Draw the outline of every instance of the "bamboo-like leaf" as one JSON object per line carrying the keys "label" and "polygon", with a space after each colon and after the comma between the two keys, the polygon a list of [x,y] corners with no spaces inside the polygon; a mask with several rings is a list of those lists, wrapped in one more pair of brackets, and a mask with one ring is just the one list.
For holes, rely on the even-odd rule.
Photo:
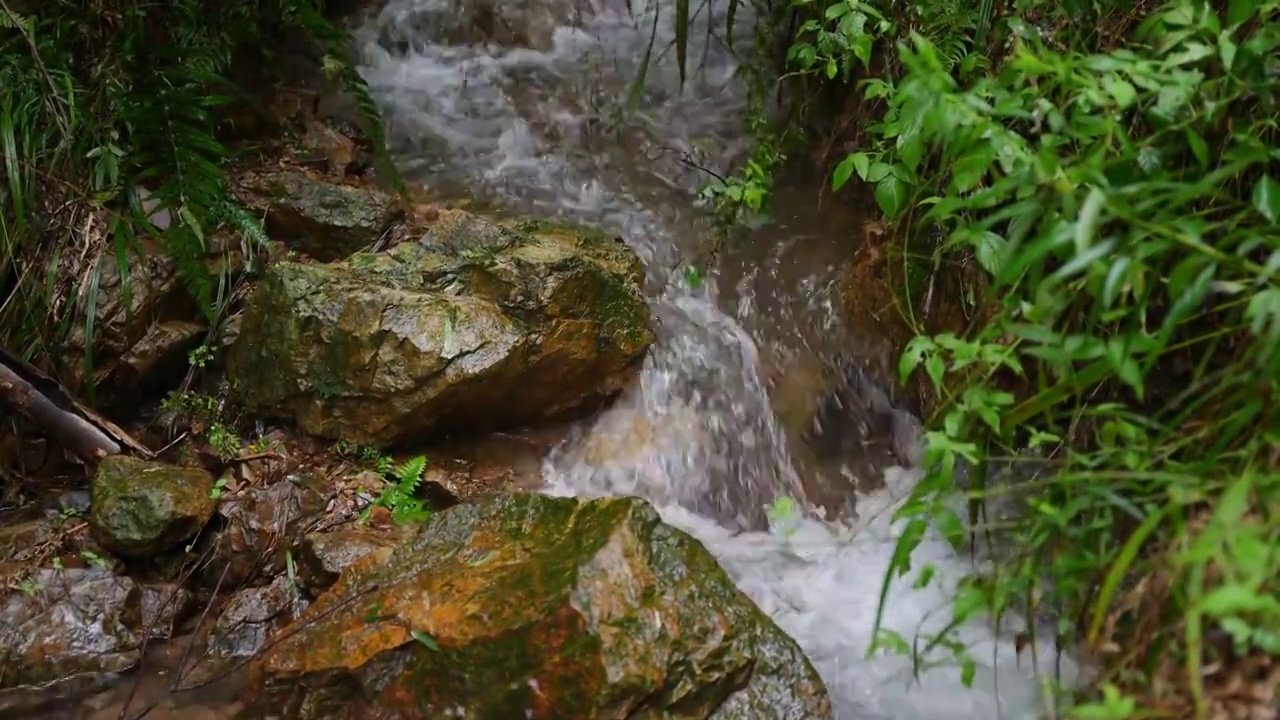
{"label": "bamboo-like leaf", "polygon": [[654,16],[649,40],[635,78],[633,80],[628,93],[628,107],[632,109],[638,106],[639,102],[642,97],[647,80],[647,76],[656,39],[658,25],[660,18],[661,4],[654,4]]}

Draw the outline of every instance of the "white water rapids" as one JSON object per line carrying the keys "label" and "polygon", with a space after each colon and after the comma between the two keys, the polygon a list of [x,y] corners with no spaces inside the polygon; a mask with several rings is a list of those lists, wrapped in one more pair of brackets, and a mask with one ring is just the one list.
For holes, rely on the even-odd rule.
{"label": "white water rapids", "polygon": [[[666,520],[699,538],[757,604],[800,644],[827,683],[840,720],[966,720],[1044,716],[1030,650],[1014,655],[1014,621],[1006,619],[998,637],[987,622],[973,622],[957,632],[979,664],[972,688],[964,687],[954,663],[914,673],[910,659],[890,654],[867,658],[882,578],[893,553],[895,534],[888,517],[919,475],[915,469],[890,468],[885,488],[858,499],[858,520],[846,528],[797,517],[772,532],[740,532],[772,497],[804,495],[800,466],[771,406],[762,356],[771,346],[812,347],[834,325],[827,276],[782,266],[808,241],[777,228],[764,239],[787,252],[766,251],[737,278],[711,267],[701,283],[689,284],[678,265],[709,233],[692,192],[706,177],[681,157],[725,175],[750,145],[742,126],[746,95],[733,58],[717,33],[707,33],[704,4],[690,42],[691,74],[681,90],[669,28],[673,7],[663,6],[644,95],[632,113],[623,113],[628,87],[650,42],[652,7],[622,1],[514,0],[486,5],[484,0],[391,0],[358,28],[364,75],[389,122],[391,143],[410,181],[424,182],[443,196],[467,197],[524,215],[555,215],[617,231],[647,265],[649,298],[660,334],[635,388],[545,461],[546,492],[579,495],[640,495],[651,500]],[[914,568],[933,564],[937,578],[924,590],[911,590],[911,574],[895,585],[885,609],[884,624],[908,638],[939,629],[950,621],[949,590],[969,562],[932,535],[915,551]],[[524,47],[478,44],[476,25],[510,43],[513,29],[525,32]],[[1046,644],[1036,653],[1045,672],[1053,667],[1053,649]],[[750,44],[748,18],[740,17],[740,47]],[[722,308],[721,284],[738,298]]]}

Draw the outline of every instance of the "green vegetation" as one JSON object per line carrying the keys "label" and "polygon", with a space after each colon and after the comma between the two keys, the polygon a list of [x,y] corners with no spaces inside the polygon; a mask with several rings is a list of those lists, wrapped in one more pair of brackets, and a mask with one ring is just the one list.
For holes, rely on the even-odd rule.
{"label": "green vegetation", "polygon": [[[128,298],[128,269],[143,253],[144,240],[159,246],[176,264],[179,277],[209,316],[216,317],[227,288],[207,268],[213,234],[224,228],[238,236],[247,251],[266,238],[256,219],[243,210],[229,191],[224,171],[235,155],[219,135],[229,106],[245,99],[245,90],[235,82],[236,73],[261,61],[266,66],[285,31],[312,39],[318,66],[353,89],[364,112],[375,119],[377,111],[349,61],[347,36],[324,19],[325,0],[267,0],[144,2],[129,0],[87,4],[70,0],[4,0],[0,5],[0,231],[0,342],[56,372],[61,349],[71,332],[81,333],[86,365],[92,365],[99,286],[107,267],[119,266]],[[375,148],[381,148],[380,122],[368,122]]]}
{"label": "green vegetation", "polygon": [[431,514],[424,500],[415,495],[427,465],[425,456],[419,455],[411,458],[402,464],[391,468],[387,483],[372,503],[366,507],[362,515],[362,521],[368,522],[374,507],[384,507],[391,511],[393,521],[397,523],[409,523],[426,521]]}
{"label": "green vegetation", "polygon": [[[1017,547],[962,583],[953,610],[955,621],[1015,611],[1056,617],[1055,640],[1102,662],[1103,677],[1070,712],[1077,718],[1208,717],[1235,712],[1216,688],[1265,681],[1280,652],[1280,425],[1275,416],[1280,352],[1280,0],[929,2],[794,0],[760,8],[763,26],[789,28],[785,85],[806,108],[854,114],[859,148],[831,163],[831,189],[871,196],[892,228],[890,250],[912,267],[900,276],[903,318],[919,332],[902,354],[902,378],[922,373],[938,396],[929,423],[928,475],[898,514],[905,527],[886,581],[911,570],[912,552],[932,525],[961,550],[1017,536]],[[280,34],[291,28],[316,41],[321,67],[352,86],[370,118],[377,113],[349,61],[345,36],[326,20],[324,0],[107,2],[0,0],[0,344],[55,367],[69,336],[79,332],[91,365],[100,282],[113,263],[124,278],[147,242],[171,257],[192,297],[211,318],[219,317],[227,285],[208,271],[212,236],[225,229],[250,246],[266,237],[229,191],[226,169],[236,156],[219,131],[225,109],[243,96],[232,63],[237,57],[266,64]],[[787,132],[754,118],[758,148],[739,176],[708,186],[703,195],[721,212],[764,211]],[[910,303],[927,275],[960,269],[972,323],[952,332],[930,333]],[[399,520],[421,519],[428,511],[414,494],[426,464],[420,456],[395,469],[377,452],[340,447],[395,477],[376,500]],[[911,629],[881,627],[876,649],[913,653],[921,665],[958,657],[962,676],[972,679],[975,664],[951,632],[910,638]],[[211,396],[180,392],[167,406],[199,420],[219,454],[232,458],[243,445]],[[691,2],[675,0],[676,57],[688,62]],[[1018,511],[999,523],[994,508],[1013,501]],[[376,150],[383,146],[376,120],[367,127]],[[730,25],[741,0],[728,0]]]}
{"label": "green vegetation", "polygon": [[[965,291],[975,308],[970,328],[930,335],[907,305],[902,315],[919,333],[901,355],[902,379],[923,372],[939,397],[928,426],[928,475],[898,514],[905,527],[886,581],[911,569],[911,555],[931,524],[961,550],[1006,535],[1020,540],[989,569],[962,582],[953,610],[956,625],[980,613],[1033,612],[1056,617],[1059,647],[1089,652],[1105,672],[1072,714],[1080,718],[1224,716],[1233,700],[1214,687],[1264,682],[1280,650],[1280,428],[1275,416],[1280,333],[1280,2],[1125,3],[1097,0],[906,4],[849,0],[827,3],[799,0],[788,64],[808,95],[822,94],[859,113],[860,148],[833,164],[832,189],[870,194],[893,228],[893,251],[940,269],[968,267]],[[922,664],[955,653],[968,679],[974,663],[950,632],[904,639],[910,628],[879,628],[879,648],[913,653]],[[756,165],[716,193],[736,198],[731,187],[768,188]],[[1013,500],[1020,511],[1002,525],[990,510]],[[968,472],[967,491],[956,483],[960,467]],[[967,519],[952,510],[962,492]]]}

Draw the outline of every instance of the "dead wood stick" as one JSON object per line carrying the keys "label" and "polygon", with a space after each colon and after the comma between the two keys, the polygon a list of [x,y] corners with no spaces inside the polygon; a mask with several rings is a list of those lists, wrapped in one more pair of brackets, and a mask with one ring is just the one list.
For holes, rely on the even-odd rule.
{"label": "dead wood stick", "polygon": [[0,397],[7,401],[19,412],[41,429],[64,444],[73,452],[84,459],[95,460],[121,453],[121,446],[92,424],[77,414],[62,409],[6,364],[0,361]]}
{"label": "dead wood stick", "polygon": [[6,366],[37,393],[45,398],[55,408],[63,412],[76,416],[96,429],[120,447],[119,452],[129,451],[142,458],[151,459],[155,457],[155,453],[135,439],[126,431],[81,403],[59,383],[20,357],[0,346],[0,363]]}

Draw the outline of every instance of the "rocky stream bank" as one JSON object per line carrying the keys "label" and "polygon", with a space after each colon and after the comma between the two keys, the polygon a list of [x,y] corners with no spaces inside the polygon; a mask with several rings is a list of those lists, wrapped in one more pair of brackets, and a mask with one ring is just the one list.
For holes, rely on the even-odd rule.
{"label": "rocky stream bank", "polygon": [[[195,310],[170,259],[148,244],[123,270],[108,252],[101,255],[100,301],[94,307],[94,377],[79,376],[86,338],[67,350],[68,390],[83,397],[91,384],[96,406],[139,440],[138,447],[85,466],[65,459],[55,442],[18,425],[0,444],[0,716],[64,718],[685,718],[821,720],[835,715],[825,685],[800,647],[733,582],[702,542],[662,520],[649,502],[638,498],[570,498],[545,496],[544,459],[586,418],[604,417],[615,398],[633,386],[662,329],[638,254],[618,237],[561,220],[492,212],[473,202],[443,202],[417,184],[401,196],[380,182],[351,101],[310,70],[265,92],[259,110],[228,119],[228,134],[255,146],[232,175],[243,205],[265,221],[266,244],[230,233],[210,238],[206,263],[225,300],[212,320]],[[774,414],[799,449],[871,459],[849,477],[804,478],[798,491],[830,514],[852,517],[854,491],[877,486],[884,466],[913,462],[885,383],[852,364],[766,352],[767,406],[731,412]],[[671,396],[667,415],[625,415],[574,448],[581,466],[641,475],[671,433],[714,436],[701,389]],[[452,41],[552,47],[557,28],[577,23],[578,3],[537,2],[464,12],[443,25]],[[702,489],[688,503],[736,533],[767,528],[766,496],[745,482]],[[866,292],[878,258],[858,256],[848,283],[860,316],[888,315],[888,300]]]}
{"label": "rocky stream bank", "polygon": [[[113,455],[87,468],[87,485],[48,440],[22,433],[5,439],[6,477],[62,477],[43,489],[13,482],[0,535],[0,713],[7,717],[480,718],[823,718],[832,714],[823,684],[799,648],[735,586],[699,541],[663,523],[643,499],[558,499],[524,492],[540,486],[540,459],[572,420],[597,411],[632,381],[654,336],[637,255],[616,238],[563,223],[506,218],[399,197],[349,173],[356,144],[329,125],[311,119],[291,153],[238,175],[246,204],[262,213],[273,243],[249,253],[240,238],[219,238],[209,259],[237,291],[225,317],[212,327],[189,310],[169,260],[159,254],[136,258],[129,287],[99,306],[99,388],[115,410],[167,389],[163,409],[128,414],[149,456]],[[417,464],[402,452],[405,447],[427,448]],[[297,159],[321,148],[321,161]]]}

